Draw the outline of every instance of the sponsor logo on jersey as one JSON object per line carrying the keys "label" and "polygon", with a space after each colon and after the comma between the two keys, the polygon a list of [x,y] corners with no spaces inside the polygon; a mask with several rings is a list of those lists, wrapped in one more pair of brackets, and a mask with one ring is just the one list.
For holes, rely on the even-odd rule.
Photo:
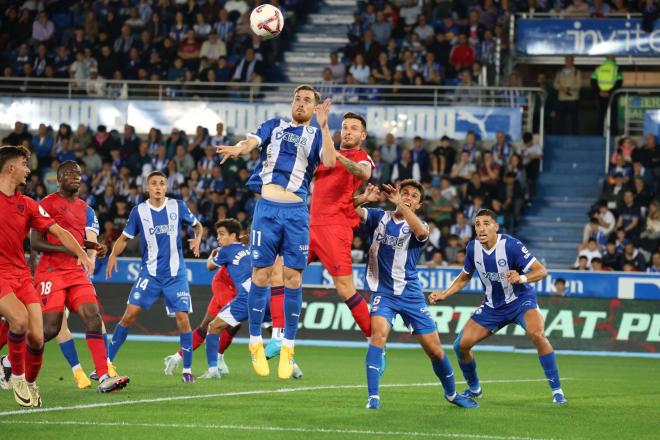
{"label": "sponsor logo on jersey", "polygon": [[400,237],[392,236],[387,234],[377,233],[376,240],[385,245],[392,247],[396,249],[404,249],[405,239],[404,237]]}
{"label": "sponsor logo on jersey", "polygon": [[165,225],[159,225],[154,227],[150,227],[148,231],[151,235],[169,234],[171,235],[176,234],[177,229],[175,225],[163,224]]}
{"label": "sponsor logo on jersey", "polygon": [[296,147],[304,147],[307,142],[307,138],[304,138],[294,133],[282,131],[275,134],[277,140],[287,141],[291,143],[295,144]]}

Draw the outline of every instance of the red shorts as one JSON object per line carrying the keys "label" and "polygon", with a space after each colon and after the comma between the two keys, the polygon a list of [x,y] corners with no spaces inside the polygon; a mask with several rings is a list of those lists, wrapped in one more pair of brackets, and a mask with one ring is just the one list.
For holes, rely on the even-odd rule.
{"label": "red shorts", "polygon": [[213,296],[207,308],[208,315],[214,317],[218,315],[223,307],[233,300],[237,293],[233,286],[228,286],[222,282],[218,281],[214,278],[212,285]]}
{"label": "red shorts", "polygon": [[346,276],[352,274],[352,261],[351,250],[353,238],[353,231],[351,227],[339,225],[320,226],[311,225],[310,230],[309,262],[318,258],[329,273],[333,276]]}
{"label": "red shorts", "polygon": [[0,299],[12,292],[24,305],[39,303],[39,296],[35,289],[30,275],[15,277],[4,277],[0,276]]}
{"label": "red shorts", "polygon": [[88,276],[83,271],[51,272],[46,271],[35,273],[35,286],[41,297],[42,313],[55,312],[64,312],[65,307],[76,314],[81,304],[90,303],[98,304],[95,290]]}

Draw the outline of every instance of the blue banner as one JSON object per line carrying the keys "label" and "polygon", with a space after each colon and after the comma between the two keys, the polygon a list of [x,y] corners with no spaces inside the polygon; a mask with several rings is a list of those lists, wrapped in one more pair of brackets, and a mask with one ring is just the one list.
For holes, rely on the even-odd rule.
{"label": "blue banner", "polygon": [[[566,280],[566,291],[571,296],[630,299],[660,300],[660,274],[609,272],[559,271],[551,270],[545,279],[534,284],[537,291],[542,295],[549,295],[555,292],[554,283],[558,277]],[[106,260],[98,260],[94,282],[132,283],[137,279],[141,265],[140,260],[132,258],[119,258],[118,263],[118,271],[111,279],[106,281],[104,276]],[[419,277],[423,287],[426,291],[447,289],[462,269],[457,267],[451,268],[434,269],[419,267]],[[210,285],[214,272],[207,271],[205,260],[186,260],[188,281],[193,285]],[[312,263],[303,273],[303,284],[308,287],[333,285],[331,276],[319,263]],[[365,265],[354,265],[353,272],[357,289],[364,290]],[[465,290],[466,292],[479,293],[483,292],[483,286],[475,275]]]}
{"label": "blue banner", "polygon": [[644,134],[650,133],[654,134],[657,139],[660,139],[660,109],[656,110],[649,110],[645,111],[644,115],[643,130]]}
{"label": "blue banner", "polygon": [[641,29],[642,23],[640,19],[521,19],[516,22],[516,49],[519,54],[528,55],[577,55],[600,56],[611,55],[620,56],[651,57],[660,56],[660,22],[656,21],[652,32],[648,33]]}

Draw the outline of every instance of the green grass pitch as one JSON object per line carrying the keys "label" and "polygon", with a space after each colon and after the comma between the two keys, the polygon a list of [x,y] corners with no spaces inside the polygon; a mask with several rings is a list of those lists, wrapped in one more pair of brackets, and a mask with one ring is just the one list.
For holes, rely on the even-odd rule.
{"label": "green grass pitch", "polygon": [[[554,406],[536,354],[476,352],[484,394],[478,410],[462,410],[445,402],[429,363],[421,350],[390,349],[381,391],[382,407],[380,411],[365,410],[364,349],[346,348],[297,347],[296,357],[304,372],[302,380],[281,381],[277,377],[277,360],[271,360],[271,378],[259,378],[251,370],[246,345],[233,345],[225,355],[232,374],[218,381],[198,381],[193,385],[180,383],[180,373],[172,377],[164,377],[162,358],[177,348],[171,343],[127,341],[116,361],[119,372],[131,376],[131,383],[124,391],[102,396],[93,389],[79,390],[74,386],[70,372],[55,343],[48,343],[44,366],[39,380],[45,411],[20,411],[9,391],[0,391],[0,437],[9,439],[36,438],[107,440],[113,438],[136,439],[199,438],[264,439],[390,438],[543,439],[628,439],[657,438],[660,434],[660,360],[650,359],[574,356],[558,356],[563,388],[569,401],[565,406]],[[77,347],[87,373],[93,367],[84,341],[77,341]],[[206,366],[203,347],[196,352],[193,368],[195,375],[201,374]],[[450,356],[456,373],[459,391],[465,387],[452,352]]]}

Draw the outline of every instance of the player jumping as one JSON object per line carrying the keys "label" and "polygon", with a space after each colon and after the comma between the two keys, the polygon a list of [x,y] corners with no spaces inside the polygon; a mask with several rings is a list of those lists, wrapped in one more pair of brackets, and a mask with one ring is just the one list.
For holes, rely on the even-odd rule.
{"label": "player jumping", "polygon": [[[108,373],[107,351],[103,336],[103,324],[98,305],[96,293],[88,275],[77,264],[74,256],[68,253],[56,237],[33,230],[31,234],[31,244],[34,251],[43,252],[35,272],[35,286],[40,293],[43,313],[44,337],[46,343],[58,335],[62,328],[65,308],[79,315],[85,327],[87,344],[91,354],[99,380],[98,391],[105,393],[123,389],[128,383],[130,378]],[[98,221],[94,212],[78,195],[82,172],[80,167],[76,162],[66,161],[56,170],[60,190],[44,198],[40,204],[52,217],[56,222],[72,234],[80,245],[86,245],[93,264],[96,257],[97,238],[99,231]],[[82,369],[78,364],[78,371],[84,376]]]}
{"label": "player jumping", "polygon": [[[380,372],[382,365],[382,353],[397,314],[401,316],[405,324],[409,326],[431,361],[434,372],[443,386],[445,398],[451,403],[464,408],[478,408],[477,403],[472,399],[456,393],[453,369],[441,345],[435,322],[430,315],[418,276],[416,266],[429,233],[428,226],[414,213],[422,207],[424,196],[424,188],[417,180],[409,179],[401,181],[397,190],[390,185],[384,185],[384,196],[397,207],[395,211],[384,211],[378,208],[355,208],[357,215],[365,222],[372,239],[369,255],[366,278],[368,288],[371,293],[371,324],[372,334],[366,357],[366,370],[368,389],[367,409],[379,409],[381,404],[379,392]],[[380,197],[378,188],[369,184],[360,200],[365,201],[378,201]]]}
{"label": "player jumping", "polygon": [[[234,146],[219,146],[217,152],[224,155],[221,164],[231,157],[237,157],[260,147],[260,161],[247,183],[249,189],[262,195],[256,205],[251,230],[252,281],[248,297],[250,337],[249,347],[255,372],[261,376],[268,376],[270,372],[263,345],[261,326],[264,320],[269,286],[274,263],[277,255],[282,255],[284,266],[284,294],[285,332],[277,375],[282,379],[289,379],[293,372],[294,339],[297,333],[302,305],[302,271],[306,267],[309,249],[309,213],[305,202],[311,177],[319,162],[330,168],[335,165],[336,155],[328,122],[328,117],[331,105],[329,99],[319,106],[320,96],[310,85],[301,85],[295,89],[292,104],[292,122],[277,118],[266,121],[245,139]],[[314,113],[322,130],[310,125]]]}
{"label": "player jumping", "polygon": [[434,292],[428,297],[431,304],[444,300],[464,289],[476,270],[485,288],[484,302],[474,313],[459,334],[454,344],[460,367],[469,387],[463,394],[468,397],[481,398],[482,392],[476,370],[476,363],[471,348],[508,324],[515,323],[521,325],[537,348],[539,359],[552,391],[554,404],[563,404],[567,402],[561,388],[557,364],[553,348],[544,333],[544,320],[537,305],[535,288],[531,284],[547,277],[547,269],[533,257],[522,243],[512,236],[497,233],[499,226],[494,212],[484,208],[475,215],[475,228],[478,239],[470,241],[467,246],[464,269],[447,290],[440,292]]}
{"label": "player jumping", "polygon": [[183,351],[183,369],[182,380],[187,383],[195,382],[191,371],[192,361],[192,334],[188,314],[191,310],[191,299],[182,248],[181,231],[184,223],[194,226],[195,235],[189,242],[194,255],[199,257],[199,248],[202,236],[202,226],[182,201],[166,198],[167,178],[162,172],[154,171],[147,176],[147,191],[150,198],[132,209],[122,234],[115,243],[107,264],[106,278],[110,278],[113,271],[117,271],[117,257],[124,251],[129,240],[141,234],[142,264],[140,273],[130,292],[127,306],[124,315],[115,328],[109,348],[109,358],[113,362],[127,336],[129,327],[134,323],[143,308],[149,310],[158,297],[163,296],[168,313],[174,313],[180,336],[180,345]]}
{"label": "player jumping", "polygon": [[44,337],[42,315],[39,297],[35,289],[31,274],[26,262],[22,244],[31,228],[54,235],[69,251],[76,255],[78,261],[88,273],[93,273],[93,266],[88,256],[73,236],[59,225],[32,199],[18,192],[17,187],[25,183],[30,171],[27,164],[31,152],[24,147],[7,146],[0,148],[0,210],[3,214],[0,233],[0,313],[7,321],[9,325],[8,339],[9,359],[12,366],[12,372],[9,382],[13,389],[15,401],[23,407],[37,407],[42,405],[39,389],[35,382],[42,365]]}

